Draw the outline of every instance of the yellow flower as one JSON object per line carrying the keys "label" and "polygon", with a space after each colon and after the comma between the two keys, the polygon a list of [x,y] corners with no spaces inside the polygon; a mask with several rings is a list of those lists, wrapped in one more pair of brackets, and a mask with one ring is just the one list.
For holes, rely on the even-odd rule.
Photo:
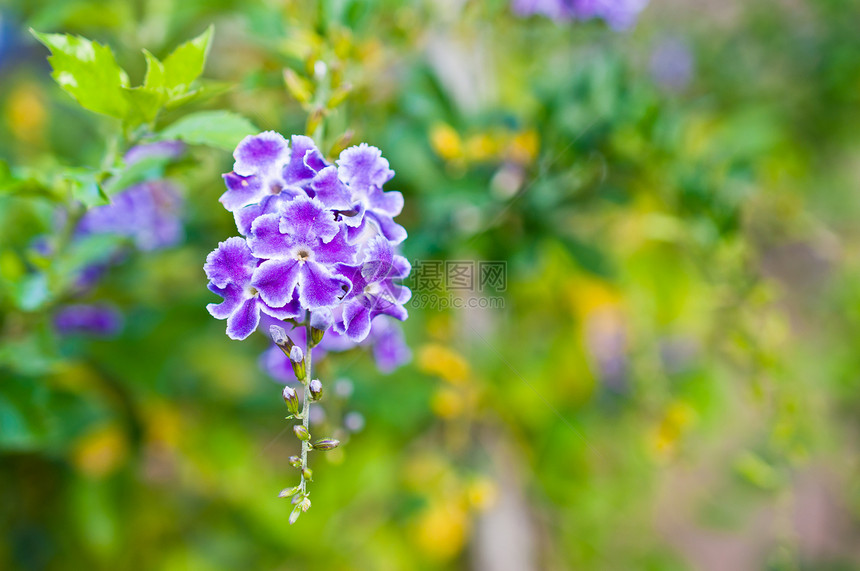
{"label": "yellow flower", "polygon": [[447,162],[461,157],[463,153],[461,138],[457,132],[449,125],[442,123],[438,123],[431,128],[429,137],[431,146],[436,154]]}
{"label": "yellow flower", "polygon": [[662,420],[655,428],[651,436],[651,442],[654,453],[659,459],[664,459],[674,454],[685,430],[695,419],[695,412],[691,406],[686,403],[680,401],[671,404],[667,409]]}
{"label": "yellow flower", "polygon": [[121,466],[127,455],[127,443],[121,428],[114,423],[110,423],[92,430],[79,439],[74,446],[72,453],[72,463],[82,472],[89,476],[97,478],[107,476]]}
{"label": "yellow flower", "polygon": [[466,489],[466,497],[470,506],[477,510],[482,511],[491,507],[496,501],[498,497],[498,488],[495,482],[485,477],[473,479]]}
{"label": "yellow flower", "polygon": [[447,347],[436,344],[429,344],[422,347],[418,356],[418,365],[421,370],[429,374],[436,375],[453,384],[461,384],[467,381],[471,375],[471,371],[468,362],[460,355]]}
{"label": "yellow flower", "polygon": [[465,405],[460,391],[449,388],[442,388],[433,395],[431,402],[431,408],[436,415],[443,418],[452,418],[458,416],[463,412]]}
{"label": "yellow flower", "polygon": [[469,160],[478,162],[491,160],[498,152],[499,144],[488,134],[477,134],[469,137],[466,143],[466,155]]}
{"label": "yellow flower", "polygon": [[517,163],[524,165],[531,164],[536,158],[539,148],[539,140],[537,132],[533,130],[527,130],[514,135],[507,150],[508,159]]}
{"label": "yellow flower", "polygon": [[455,556],[462,550],[467,537],[469,522],[466,512],[456,500],[440,499],[431,504],[419,517],[413,528],[413,538],[422,554],[432,559],[439,561],[449,560]]}

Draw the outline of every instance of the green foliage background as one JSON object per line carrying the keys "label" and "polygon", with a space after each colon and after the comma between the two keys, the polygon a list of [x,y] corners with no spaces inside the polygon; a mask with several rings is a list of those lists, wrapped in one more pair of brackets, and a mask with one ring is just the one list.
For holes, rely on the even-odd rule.
{"label": "green foliage background", "polygon": [[[513,17],[505,1],[419,2],[328,0],[317,2],[6,0],[0,3],[0,528],[0,569],[497,569],[494,557],[539,569],[860,569],[860,485],[857,444],[860,403],[860,168],[860,3],[848,0],[689,3],[653,0],[633,30],[616,34],[597,22],[567,24]],[[299,448],[284,423],[280,389],[257,366],[264,337],[234,343],[208,312],[203,259],[218,242],[236,233],[232,218],[217,201],[236,141],[261,128],[289,134],[315,131],[334,156],[345,132],[382,149],[397,174],[389,186],[405,193],[406,256],[412,260],[505,260],[508,280],[503,309],[411,309],[405,331],[415,360],[391,375],[381,375],[362,351],[330,357],[318,372],[325,383],[350,378],[355,390],[348,399],[330,399],[330,424],[347,411],[360,411],[367,425],[337,451],[314,458],[313,508],[290,528],[290,504],[274,496],[297,478],[286,459]],[[53,258],[36,255],[31,244],[40,235],[66,241],[57,208],[74,218],[135,182],[166,176],[183,185],[186,240],[176,248],[128,256],[82,301],[107,300],[122,308],[126,326],[117,338],[58,337],[50,322],[77,269],[110,256],[123,243],[105,235],[68,247]],[[191,144],[186,158],[126,168],[118,157],[137,141],[175,138]],[[670,86],[653,75],[655,51],[668,40],[687,47],[692,63],[689,80]],[[316,61],[329,67],[324,131],[314,125]],[[54,52],[51,62],[90,82],[63,83],[28,29],[87,37],[36,36]]]}

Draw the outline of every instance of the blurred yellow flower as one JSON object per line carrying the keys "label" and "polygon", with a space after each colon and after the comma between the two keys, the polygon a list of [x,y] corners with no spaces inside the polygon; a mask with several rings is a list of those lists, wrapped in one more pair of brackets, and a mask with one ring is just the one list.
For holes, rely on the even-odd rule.
{"label": "blurred yellow flower", "polygon": [[498,487],[494,481],[485,477],[479,477],[470,482],[466,489],[466,497],[470,506],[477,510],[482,511],[491,507],[496,501],[498,497]]}
{"label": "blurred yellow flower", "polygon": [[467,537],[469,522],[466,512],[458,501],[447,499],[439,499],[431,504],[419,517],[414,527],[413,538],[422,554],[432,559],[439,561],[449,560],[455,556],[462,550]]}
{"label": "blurred yellow flower", "polygon": [[458,133],[449,125],[442,123],[437,123],[431,129],[429,137],[431,146],[436,154],[441,158],[448,161],[462,157],[463,153],[463,147],[461,139]]}
{"label": "blurred yellow flower", "polygon": [[674,454],[685,430],[695,420],[696,414],[694,409],[687,403],[678,401],[669,405],[662,419],[655,428],[651,436],[652,449],[657,459],[665,459]]}
{"label": "blurred yellow flower", "polygon": [[41,92],[37,86],[28,82],[17,85],[9,95],[6,106],[6,115],[10,129],[15,137],[21,141],[34,142],[42,138],[46,112]]}
{"label": "blurred yellow flower", "polygon": [[166,402],[160,401],[156,401],[147,406],[144,411],[144,420],[147,440],[162,443],[172,448],[177,448],[183,431],[182,422],[182,413],[175,407]]}
{"label": "blurred yellow flower", "polygon": [[487,161],[495,157],[498,152],[499,146],[491,135],[483,133],[470,136],[467,140],[466,145],[466,155],[469,161]]}
{"label": "blurred yellow flower", "polygon": [[457,390],[449,388],[442,388],[433,395],[431,402],[431,408],[436,415],[443,418],[450,418],[458,416],[463,412],[465,405],[462,394]]}
{"label": "blurred yellow flower", "polygon": [[471,370],[467,361],[459,354],[443,345],[435,344],[428,344],[421,348],[418,355],[418,367],[425,373],[436,375],[453,384],[463,384],[471,377]]}
{"label": "blurred yellow flower", "polygon": [[77,469],[89,476],[99,478],[109,475],[121,466],[126,459],[128,447],[125,437],[120,427],[113,423],[109,423],[96,428],[82,436],[74,445],[72,453],[72,462]]}
{"label": "blurred yellow flower", "polygon": [[517,163],[524,165],[531,164],[537,156],[539,148],[539,138],[536,130],[526,130],[514,135],[508,147],[507,151],[508,159]]}

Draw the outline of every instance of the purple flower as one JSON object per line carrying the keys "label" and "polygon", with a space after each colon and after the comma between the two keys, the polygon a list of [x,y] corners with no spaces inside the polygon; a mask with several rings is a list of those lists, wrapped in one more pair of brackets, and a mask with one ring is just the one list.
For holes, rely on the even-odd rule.
{"label": "purple flower", "polygon": [[356,247],[346,243],[345,228],[336,223],[331,214],[319,200],[305,197],[297,197],[285,205],[279,213],[260,216],[253,222],[251,236],[248,241],[253,255],[266,260],[254,272],[252,283],[266,302],[275,307],[280,307],[292,301],[294,291],[298,290],[298,299],[302,307],[311,310],[333,305],[350,289],[350,282],[333,272],[335,264],[354,258]]}
{"label": "purple flower", "polygon": [[402,329],[398,323],[386,317],[382,317],[373,321],[368,339],[372,346],[373,355],[378,369],[384,373],[389,373],[410,361],[412,356],[410,349],[406,344]]}
{"label": "purple flower", "polygon": [[407,231],[393,220],[403,208],[403,198],[400,192],[384,192],[381,187],[395,175],[377,148],[363,144],[344,150],[335,164],[328,164],[310,137],[293,136],[290,142],[277,133],[267,132],[244,138],[234,153],[234,171],[223,176],[228,189],[219,200],[233,213],[239,233],[246,238],[231,238],[208,257],[205,269],[210,281],[209,289],[225,298],[221,304],[208,306],[214,316],[228,320],[228,336],[245,339],[259,324],[260,313],[282,319],[294,318],[303,324],[308,316],[318,329],[328,329],[322,344],[347,349],[368,336],[372,317],[384,313],[403,320],[407,317],[403,304],[412,293],[392,280],[404,278],[411,269],[406,259],[394,254],[393,247],[405,240]]}
{"label": "purple flower", "polygon": [[181,141],[162,141],[138,145],[128,150],[124,156],[124,161],[127,166],[134,164],[142,160],[155,157],[167,159],[175,159],[180,157],[186,151],[186,145]]}
{"label": "purple flower", "polygon": [[301,313],[297,304],[284,303],[277,307],[271,307],[262,300],[259,292],[252,284],[252,276],[259,260],[253,256],[244,239],[235,237],[220,243],[218,248],[208,255],[204,269],[210,281],[208,288],[223,298],[221,304],[207,304],[207,310],[218,319],[227,319],[227,335],[233,339],[245,339],[255,330],[260,320],[260,311],[279,319],[288,319],[296,317]]}
{"label": "purple flower", "polygon": [[182,239],[183,231],[178,215],[180,201],[178,193],[173,185],[166,181],[161,180],[137,184],[114,196],[110,204],[90,209],[81,219],[76,229],[76,237],[94,234],[113,234],[130,238],[140,250],[151,251],[174,245]]}
{"label": "purple flower", "polygon": [[543,15],[557,21],[580,20],[587,20],[593,18],[600,18],[606,21],[608,25],[614,29],[619,30],[630,28],[635,22],[639,14],[647,4],[649,0],[512,0],[512,10],[520,16]]}
{"label": "purple flower", "polygon": [[118,310],[112,306],[104,304],[77,304],[64,306],[58,310],[53,319],[55,327],[60,334],[65,335],[80,333],[103,337],[113,336],[119,332],[122,327],[123,319]]}
{"label": "purple flower", "polygon": [[[267,198],[284,195],[287,199],[306,193],[303,189],[326,164],[321,154],[311,139],[304,136],[293,136],[291,145],[278,133],[268,131],[258,135],[245,137],[234,152],[235,163],[233,171],[222,176],[228,189],[219,199],[227,210],[235,212],[246,207],[264,203]],[[269,210],[262,213],[275,211]]]}
{"label": "purple flower", "polygon": [[407,313],[403,305],[411,296],[411,291],[407,287],[394,283],[394,279],[403,279],[408,276],[411,266],[404,257],[394,254],[391,244],[382,236],[376,236],[367,245],[363,262],[360,266],[351,266],[347,264],[339,264],[338,271],[349,279],[353,287],[344,299],[341,319],[334,324],[335,331],[346,335],[354,341],[359,342],[365,339],[370,331],[371,320],[377,315],[386,314],[400,320],[407,319]]}
{"label": "purple flower", "polygon": [[688,45],[679,38],[669,37],[660,41],[653,50],[650,60],[650,72],[653,79],[662,86],[674,90],[680,90],[687,86],[692,78],[694,69],[693,55]]}
{"label": "purple flower", "polygon": [[352,241],[364,232],[364,221],[370,221],[382,235],[394,245],[400,244],[407,236],[406,230],[392,219],[402,211],[404,202],[402,194],[396,191],[383,192],[382,186],[393,177],[394,173],[389,167],[388,161],[381,156],[381,151],[377,148],[364,143],[344,150],[340,155],[337,162],[337,177],[349,188],[350,200],[358,218],[355,224],[345,221],[350,226],[354,226],[356,230],[349,232]]}

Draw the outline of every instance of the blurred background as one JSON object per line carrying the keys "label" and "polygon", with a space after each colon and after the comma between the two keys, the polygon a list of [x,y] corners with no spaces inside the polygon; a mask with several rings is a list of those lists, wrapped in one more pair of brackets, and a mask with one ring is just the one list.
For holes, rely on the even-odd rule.
{"label": "blurred background", "polygon": [[[140,237],[120,254],[98,239],[80,254],[100,275],[57,304],[38,297],[40,238],[63,227],[52,199],[20,188],[0,195],[0,569],[460,569],[493,570],[570,569],[860,569],[860,224],[860,4],[855,0],[651,1],[632,25],[524,14],[504,0],[397,1],[1,0],[0,16],[0,171],[98,167],[113,120],[81,109],[51,78],[46,51],[27,30],[76,33],[109,45],[136,85],[144,77],[143,47],[160,58],[213,23],[214,35],[203,77],[214,93],[191,108],[233,110],[263,129],[303,134],[309,114],[295,98],[319,62],[353,89],[327,121],[325,151],[345,133],[380,148],[397,175],[385,188],[402,191],[407,203],[398,221],[410,232],[402,251],[417,270],[407,283],[416,294],[404,330],[412,359],[392,372],[380,373],[367,349],[328,355],[317,371],[329,389],[323,422],[346,441],[338,450],[314,457],[313,509],[289,527],[290,504],[276,495],[297,478],[287,459],[299,449],[286,424],[279,386],[259,364],[265,336],[232,342],[204,307],[213,301],[201,266],[208,252],[236,231],[232,218],[217,201],[233,161],[229,151],[193,144],[163,171],[157,203],[175,216],[165,238]],[[446,261],[503,268],[488,287],[480,274],[467,288],[431,274]],[[66,312],[77,303],[102,307],[96,317]]]}

